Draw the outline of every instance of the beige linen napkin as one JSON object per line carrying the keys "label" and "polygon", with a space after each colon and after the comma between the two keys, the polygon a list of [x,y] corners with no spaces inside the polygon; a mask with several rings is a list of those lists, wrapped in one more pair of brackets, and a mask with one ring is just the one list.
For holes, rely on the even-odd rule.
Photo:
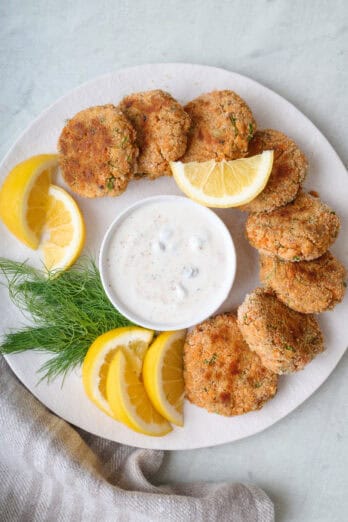
{"label": "beige linen napkin", "polygon": [[0,520],[8,522],[18,521],[29,522],[58,522],[159,521],[198,522],[202,521],[271,522],[274,518],[272,502],[261,489],[248,485],[222,483],[216,484],[202,483],[167,486],[154,486],[151,481],[162,463],[163,451],[136,449],[96,437],[73,427],[49,411],[27,391],[10,370],[5,360],[0,357]]}

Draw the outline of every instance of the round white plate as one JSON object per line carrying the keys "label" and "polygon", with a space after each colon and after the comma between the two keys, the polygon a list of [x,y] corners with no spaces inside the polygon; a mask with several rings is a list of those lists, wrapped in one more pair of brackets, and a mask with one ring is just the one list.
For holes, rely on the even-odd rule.
{"label": "round white plate", "polygon": [[[108,103],[117,104],[124,95],[132,92],[158,88],[169,91],[175,98],[184,103],[202,93],[217,89],[232,89],[241,95],[253,110],[258,126],[279,129],[294,138],[309,158],[310,170],[305,185],[308,190],[314,189],[318,191],[322,199],[335,209],[341,217],[342,227],[339,237],[332,250],[348,267],[348,242],[344,242],[348,228],[348,177],[344,167],[334,150],[315,126],[291,104],[270,90],[250,79],[228,71],[211,67],[186,64],[154,64],[125,69],[96,79],[76,89],[56,102],[36,119],[17,141],[0,166],[1,181],[15,164],[34,154],[55,152],[57,140],[65,121],[80,110],[89,106]],[[346,298],[334,311],[319,315],[319,320],[325,336],[326,350],[302,371],[297,374],[280,378],[278,394],[262,410],[231,418],[210,414],[186,401],[185,408],[185,426],[161,438],[154,438],[135,433],[102,413],[85,397],[79,371],[74,371],[62,382],[58,379],[48,385],[44,382],[38,383],[37,370],[48,357],[35,351],[8,356],[7,360],[18,377],[33,394],[52,411],[69,422],[87,431],[115,441],[139,447],[169,449],[185,449],[211,446],[240,439],[265,429],[289,413],[309,397],[327,378],[343,354],[348,343],[348,303]],[[172,179],[166,177],[153,181],[142,180],[130,183],[126,192],[118,198],[90,199],[76,198],[85,217],[87,228],[86,251],[97,257],[104,233],[115,217],[129,205],[145,197],[160,194],[181,194]],[[221,310],[234,309],[241,303],[246,293],[258,285],[257,252],[249,246],[244,237],[245,213],[228,209],[217,212],[231,230],[237,252],[237,274],[231,293]],[[38,265],[38,255],[20,244],[0,222],[0,256],[22,261],[27,259]],[[1,330],[16,328],[24,322],[23,317],[10,302],[6,288],[0,287],[0,310]],[[60,178],[57,183],[65,186]]]}

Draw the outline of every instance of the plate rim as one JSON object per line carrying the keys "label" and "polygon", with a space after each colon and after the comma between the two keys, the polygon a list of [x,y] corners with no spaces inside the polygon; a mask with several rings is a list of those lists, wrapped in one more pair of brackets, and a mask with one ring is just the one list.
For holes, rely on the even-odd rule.
{"label": "plate rim", "polygon": [[111,72],[102,74],[85,81],[77,86],[71,89],[61,96],[56,99],[31,120],[24,130],[18,134],[11,146],[0,161],[0,170],[2,169],[17,144],[21,140],[34,124],[38,122],[43,117],[56,105],[72,94],[92,83],[109,78],[122,71],[124,73],[150,67],[193,67],[202,68],[230,73],[257,86],[261,86],[265,90],[274,95],[291,106],[293,110],[306,120],[315,130],[319,132],[329,145],[343,168],[346,169],[345,165],[331,143],[323,132],[312,122],[308,116],[299,109],[291,102],[267,86],[256,80],[246,75],[220,67],[202,64],[197,64],[186,62],[155,62],[129,66],[131,67],[121,67]]}

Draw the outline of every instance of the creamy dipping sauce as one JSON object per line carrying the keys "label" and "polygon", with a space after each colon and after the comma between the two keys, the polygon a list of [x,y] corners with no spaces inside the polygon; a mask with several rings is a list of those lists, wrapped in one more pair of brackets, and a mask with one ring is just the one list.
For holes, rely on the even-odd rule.
{"label": "creamy dipping sauce", "polygon": [[189,326],[205,318],[216,310],[225,299],[232,284],[235,271],[235,255],[232,239],[224,224],[213,212],[185,198],[173,196],[161,196],[148,199],[129,209],[117,219],[109,230],[102,249],[101,264],[102,278],[109,297],[120,311],[139,324],[146,326],[151,322],[166,329]]}

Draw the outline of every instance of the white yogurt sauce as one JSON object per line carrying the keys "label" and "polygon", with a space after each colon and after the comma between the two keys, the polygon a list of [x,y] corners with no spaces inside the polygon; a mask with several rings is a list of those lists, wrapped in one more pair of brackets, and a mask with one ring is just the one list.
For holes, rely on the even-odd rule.
{"label": "white yogurt sauce", "polygon": [[229,233],[218,217],[211,211],[184,198],[167,196],[162,198],[152,198],[144,200],[144,204],[131,209],[111,230],[104,255],[104,283],[109,295],[122,305],[120,309],[126,311],[137,317],[140,324],[142,320],[164,325],[194,324],[198,316],[202,318],[213,313],[225,298],[233,280],[235,268],[235,260],[233,244]]}

